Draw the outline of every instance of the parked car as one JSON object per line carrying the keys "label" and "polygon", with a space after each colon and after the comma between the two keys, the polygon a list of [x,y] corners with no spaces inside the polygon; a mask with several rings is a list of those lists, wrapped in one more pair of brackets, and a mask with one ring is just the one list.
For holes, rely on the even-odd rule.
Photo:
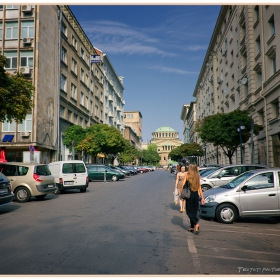
{"label": "parked car", "polygon": [[212,173],[218,169],[220,168],[217,167],[211,167],[207,168],[201,169],[200,168],[199,173],[201,177],[205,176],[203,177],[207,176]]}
{"label": "parked car", "polygon": [[141,174],[144,173],[150,172],[149,171],[149,169],[141,166],[138,166],[137,168]]}
{"label": "parked car", "polygon": [[55,185],[55,181],[47,164],[26,163],[18,162],[7,162],[3,163],[0,163],[0,171],[10,180],[12,188],[16,201],[21,202],[25,202],[29,201],[32,196],[40,200],[44,198],[47,194],[54,193],[56,189]]}
{"label": "parked car", "polygon": [[124,179],[125,177],[124,173],[121,172],[117,170],[113,169],[108,166],[100,164],[101,165],[95,164],[86,164],[86,166],[89,178],[89,181],[104,181],[104,177],[107,179],[105,180],[117,181],[121,179]]}
{"label": "parked car", "polygon": [[132,169],[127,166],[122,166],[124,165],[120,166],[122,165],[118,166],[119,168],[129,171],[131,175],[135,175],[139,173],[135,170],[133,169]]}
{"label": "parked car", "polygon": [[220,168],[224,166],[225,165],[220,164],[216,164],[212,163],[214,164],[204,164],[200,166],[200,168],[209,167],[219,167]]}
{"label": "parked car", "polygon": [[11,186],[10,181],[4,174],[0,172],[0,205],[1,207],[4,206],[11,204],[13,199],[14,199],[14,195],[11,190]]}
{"label": "parked car", "polygon": [[125,176],[126,177],[130,177],[131,175],[130,171],[119,168],[121,167],[109,165],[108,167],[112,168],[113,169],[123,173]]}
{"label": "parked car", "polygon": [[203,191],[213,188],[215,188],[225,184],[237,176],[247,171],[257,169],[266,169],[270,168],[266,165],[254,164],[235,164],[231,165],[227,165],[223,167],[218,169],[214,172],[208,175],[202,175],[201,178],[201,186]]}
{"label": "parked car", "polygon": [[55,193],[58,194],[66,190],[73,189],[78,189],[81,193],[86,191],[88,187],[88,175],[87,170],[83,161],[79,160],[71,160],[67,161],[58,161],[50,163],[49,167],[53,176],[54,176],[56,185],[56,189]]}
{"label": "parked car", "polygon": [[200,214],[202,217],[215,218],[222,223],[232,223],[239,217],[268,216],[280,216],[280,168],[271,169],[261,169],[248,171],[231,180],[231,181],[220,187],[208,190],[204,192],[205,204],[200,206]]}
{"label": "parked car", "polygon": [[170,172],[176,174],[176,167],[177,166],[173,165],[170,170]]}

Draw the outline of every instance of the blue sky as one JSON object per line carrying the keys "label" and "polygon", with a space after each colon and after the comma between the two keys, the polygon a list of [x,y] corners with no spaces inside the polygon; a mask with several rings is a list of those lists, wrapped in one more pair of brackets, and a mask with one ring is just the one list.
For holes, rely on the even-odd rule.
{"label": "blue sky", "polygon": [[72,11],[93,45],[107,54],[117,74],[124,77],[124,88],[125,111],[140,111],[142,115],[142,137],[144,142],[151,140],[153,131],[164,125],[169,126],[179,133],[179,138],[183,141],[183,122],[180,118],[183,105],[194,101],[193,92],[216,22],[220,11],[221,5],[139,5],[69,5]]}

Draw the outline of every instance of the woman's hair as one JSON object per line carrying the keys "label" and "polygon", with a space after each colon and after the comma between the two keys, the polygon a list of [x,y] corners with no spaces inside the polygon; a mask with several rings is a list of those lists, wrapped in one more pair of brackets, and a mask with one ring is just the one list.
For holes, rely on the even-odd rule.
{"label": "woman's hair", "polygon": [[200,183],[200,176],[198,172],[198,168],[196,164],[190,164],[188,168],[188,180],[190,184],[190,187],[192,191],[197,191],[199,189]]}

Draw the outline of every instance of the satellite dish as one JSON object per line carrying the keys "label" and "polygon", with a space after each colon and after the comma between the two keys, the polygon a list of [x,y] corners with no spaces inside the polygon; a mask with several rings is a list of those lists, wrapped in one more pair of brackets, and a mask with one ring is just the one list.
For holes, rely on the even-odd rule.
{"label": "satellite dish", "polygon": [[241,81],[241,82],[243,85],[247,84],[248,80],[247,78],[243,78]]}

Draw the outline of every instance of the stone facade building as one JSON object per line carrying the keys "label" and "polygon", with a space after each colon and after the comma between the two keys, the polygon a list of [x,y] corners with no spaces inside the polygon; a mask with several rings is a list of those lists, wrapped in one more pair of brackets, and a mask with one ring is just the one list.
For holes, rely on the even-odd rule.
{"label": "stone facade building", "polygon": [[[4,122],[0,124],[1,141],[0,146],[6,153],[7,161],[30,161],[29,147],[34,147],[36,155],[36,161],[47,163],[56,160],[65,160],[73,158],[63,143],[64,133],[68,127],[74,124],[85,127],[99,123],[107,123],[116,127],[123,133],[124,127],[122,120],[122,115],[124,102],[122,81],[114,78],[107,73],[112,73],[112,66],[105,57],[106,66],[105,79],[103,65],[104,56],[101,51],[94,47],[70,9],[67,5],[0,5],[0,52],[6,56],[8,60],[7,71],[11,73],[18,71],[22,72],[35,86],[34,99],[34,108],[27,114],[26,118],[22,124]],[[109,109],[112,104],[116,118],[112,123]],[[115,92],[118,98],[113,97],[113,102],[109,100],[113,86],[117,89]],[[115,80],[109,86],[108,79]]]}
{"label": "stone facade building", "polygon": [[[222,6],[205,57],[193,94],[196,105],[196,118],[200,119],[218,113],[227,113],[236,109],[247,110],[256,124],[263,125],[264,129],[250,141],[243,145],[243,153],[244,163],[258,163],[267,164],[272,167],[280,165],[280,72],[279,68],[280,62],[280,6],[268,5],[231,5],[229,6]],[[229,163],[227,156],[214,148],[211,144],[207,143],[207,151],[206,158],[207,162],[218,162],[225,165]],[[240,163],[240,151],[238,148],[233,157],[233,163]],[[194,127],[190,128],[190,134],[195,135]],[[190,115],[190,120],[194,118]],[[193,142],[201,142],[193,140]]]}
{"label": "stone facade building", "polygon": [[156,144],[158,153],[160,156],[160,165],[164,165],[162,166],[168,165],[169,161],[169,153],[175,148],[182,145],[183,143],[178,136],[180,134],[170,127],[166,126],[164,126],[159,128],[154,132],[152,134],[152,138],[150,142],[150,144]]}

